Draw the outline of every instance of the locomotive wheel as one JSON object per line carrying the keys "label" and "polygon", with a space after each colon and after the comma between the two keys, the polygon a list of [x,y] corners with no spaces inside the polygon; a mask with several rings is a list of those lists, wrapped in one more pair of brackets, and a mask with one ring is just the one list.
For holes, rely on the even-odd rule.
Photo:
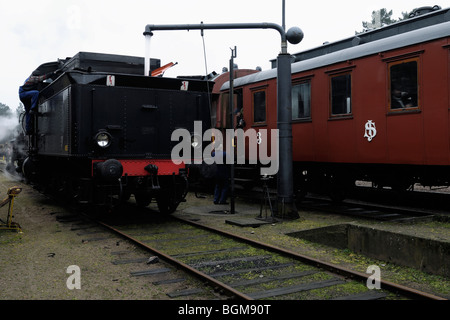
{"label": "locomotive wheel", "polygon": [[186,176],[180,176],[176,177],[170,177],[171,181],[166,180],[165,183],[170,183],[161,189],[156,197],[158,208],[161,213],[169,214],[174,213],[180,203],[180,202],[184,201],[188,188],[188,181]]}
{"label": "locomotive wheel", "polygon": [[123,192],[123,193],[120,198],[120,201],[123,203],[127,202],[127,200],[128,202],[131,196],[131,193],[129,192]]}
{"label": "locomotive wheel", "polygon": [[139,207],[146,207],[151,203],[152,197],[147,193],[141,192],[143,193],[136,193],[134,194],[136,202]]}
{"label": "locomotive wheel", "polygon": [[180,202],[181,201],[177,201],[172,193],[163,193],[156,198],[158,208],[161,213],[168,214],[175,212]]}

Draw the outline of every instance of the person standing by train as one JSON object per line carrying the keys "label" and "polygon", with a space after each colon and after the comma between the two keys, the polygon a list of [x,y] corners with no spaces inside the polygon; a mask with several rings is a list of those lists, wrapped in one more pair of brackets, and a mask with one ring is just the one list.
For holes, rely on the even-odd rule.
{"label": "person standing by train", "polygon": [[243,115],[243,109],[237,109],[235,110],[236,118],[236,129],[242,128],[241,129],[245,128],[246,124]]}
{"label": "person standing by train", "polygon": [[58,70],[54,71],[47,74],[41,75],[41,72],[39,70],[35,70],[25,81],[23,85],[19,87],[19,95],[20,101],[24,104],[26,117],[26,126],[25,130],[27,135],[31,134],[32,129],[30,112],[34,111],[37,105],[39,94],[38,85],[45,80],[50,78],[55,75],[60,71]]}
{"label": "person standing by train", "polygon": [[225,151],[224,152],[221,144],[212,152],[212,156],[217,159],[221,157],[223,161],[216,163],[217,168],[216,171],[216,183],[214,193],[214,204],[229,204],[226,202],[228,193],[229,186],[230,170],[227,164],[227,155]]}

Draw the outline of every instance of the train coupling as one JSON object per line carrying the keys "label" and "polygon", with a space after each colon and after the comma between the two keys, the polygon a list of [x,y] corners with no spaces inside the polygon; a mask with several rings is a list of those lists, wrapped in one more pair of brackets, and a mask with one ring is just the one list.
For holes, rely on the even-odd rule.
{"label": "train coupling", "polygon": [[149,174],[150,172],[151,189],[154,190],[159,190],[160,188],[158,177],[158,166],[153,164],[149,164],[144,168]]}

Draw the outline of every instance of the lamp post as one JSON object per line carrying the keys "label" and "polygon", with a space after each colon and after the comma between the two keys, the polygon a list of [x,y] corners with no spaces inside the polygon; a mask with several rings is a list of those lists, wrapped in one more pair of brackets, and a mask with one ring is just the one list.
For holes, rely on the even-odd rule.
{"label": "lamp post", "polygon": [[[235,46],[233,51],[231,48],[230,69],[230,79],[229,77],[230,85],[229,103],[230,111],[230,119],[231,129],[234,129],[234,88],[233,84],[234,80],[234,60],[237,56],[237,49]],[[233,157],[232,162],[230,168],[231,190],[230,205],[230,213],[235,215],[235,198],[234,177],[235,173],[234,168],[234,153],[232,153]]]}

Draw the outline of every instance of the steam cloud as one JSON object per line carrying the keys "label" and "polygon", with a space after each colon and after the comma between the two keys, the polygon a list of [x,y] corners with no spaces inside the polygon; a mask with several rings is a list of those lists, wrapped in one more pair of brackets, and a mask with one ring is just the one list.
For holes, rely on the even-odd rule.
{"label": "steam cloud", "polygon": [[18,120],[17,117],[13,116],[8,117],[2,116],[0,116],[0,141],[2,141],[8,138],[9,137],[13,138],[12,137],[18,134],[16,128],[18,124]]}

